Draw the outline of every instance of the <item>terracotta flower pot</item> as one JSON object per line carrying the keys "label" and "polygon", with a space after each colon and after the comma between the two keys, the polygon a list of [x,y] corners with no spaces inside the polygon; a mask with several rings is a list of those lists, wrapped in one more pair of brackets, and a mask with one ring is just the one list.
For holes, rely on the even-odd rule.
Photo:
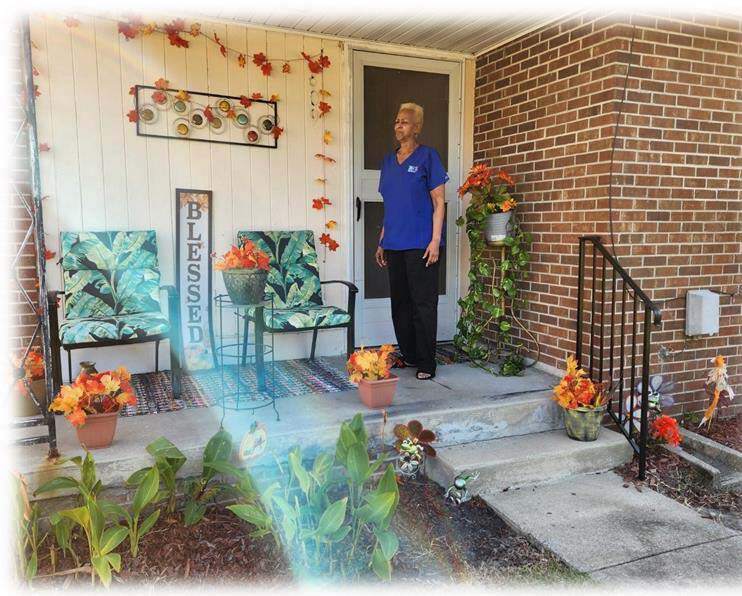
{"label": "terracotta flower pot", "polygon": [[260,269],[232,269],[222,271],[224,281],[229,297],[233,304],[242,305],[246,305],[257,304],[263,301],[265,296],[265,289],[268,272]]}
{"label": "terracotta flower pot", "polygon": [[[11,408],[13,417],[25,417],[36,416],[40,413],[38,408],[34,402],[31,396],[22,391],[12,391]],[[45,379],[41,378],[30,382],[31,389],[41,404],[45,403],[46,391]]]}
{"label": "terracotta flower pot", "polygon": [[372,409],[378,409],[386,407],[392,404],[398,380],[397,376],[391,374],[390,378],[372,381],[361,379],[358,384],[358,388],[362,403]]}
{"label": "terracotta flower pot", "polygon": [[599,434],[601,422],[606,411],[606,406],[605,405],[592,409],[564,409],[564,415],[565,429],[568,436],[574,440],[583,441],[593,441],[597,440]]}
{"label": "terracotta flower pot", "polygon": [[108,447],[112,443],[115,433],[119,411],[114,412],[97,414],[88,414],[84,425],[76,428],[78,439],[81,445],[88,449],[95,449]]}

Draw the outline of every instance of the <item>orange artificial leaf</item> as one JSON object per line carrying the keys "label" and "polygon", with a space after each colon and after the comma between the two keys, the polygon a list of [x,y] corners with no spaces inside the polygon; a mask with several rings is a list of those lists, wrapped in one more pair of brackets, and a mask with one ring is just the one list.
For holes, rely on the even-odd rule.
{"label": "orange artificial leaf", "polygon": [[284,129],[278,126],[274,126],[271,132],[272,136],[277,140],[281,135],[283,133]]}
{"label": "orange artificial leaf", "polygon": [[147,36],[152,34],[157,28],[157,24],[153,22],[148,24],[141,28],[141,32],[142,34]]}
{"label": "orange artificial leaf", "polygon": [[127,115],[128,117],[129,122],[136,122],[139,120],[139,116],[136,110],[130,110]]}
{"label": "orange artificial leaf", "polygon": [[168,89],[170,84],[169,80],[167,80],[161,77],[156,81],[154,82],[154,86],[158,89],[164,90]]}
{"label": "orange artificial leaf", "polygon": [[183,38],[177,33],[168,33],[168,37],[170,44],[176,47],[180,47],[187,48],[189,47],[189,42]]}
{"label": "orange artificial leaf", "polygon": [[152,93],[152,98],[155,103],[159,104],[163,104],[167,102],[167,94],[163,91],[159,91],[159,90]]}
{"label": "orange artificial leaf", "polygon": [[335,252],[339,247],[339,243],[333,239],[331,238],[328,243],[327,245],[330,251]]}
{"label": "orange artificial leaf", "polygon": [[135,87],[137,86],[131,86],[129,90],[129,94],[133,96],[136,95],[137,88]]}
{"label": "orange artificial leaf", "polygon": [[289,63],[287,62],[285,62],[282,67],[282,73],[287,74],[291,72],[291,68]]}
{"label": "orange artificial leaf", "polygon": [[185,21],[182,19],[173,19],[173,21],[164,25],[164,28],[167,34],[174,33],[179,33],[185,30]]}
{"label": "orange artificial leaf", "polygon": [[40,143],[38,149],[41,152],[46,152],[50,151],[50,146],[46,143]]}
{"label": "orange artificial leaf", "polygon": [[231,108],[227,111],[226,116],[226,117],[230,119],[234,119],[236,116],[236,114],[233,108]]}
{"label": "orange artificial leaf", "polygon": [[320,89],[319,91],[319,95],[323,97],[330,97],[331,95],[332,94],[328,91],[324,89]]}
{"label": "orange artificial leaf", "polygon": [[226,48],[222,43],[215,31],[214,34],[214,38],[215,42],[219,45],[221,54],[225,57],[227,56],[227,52]]}
{"label": "orange artificial leaf", "polygon": [[326,228],[331,230],[336,228],[337,224],[338,223],[334,220],[329,220],[325,225]]}
{"label": "orange artificial leaf", "polygon": [[321,199],[317,198],[318,199],[313,199],[312,204],[312,208],[318,210],[322,210],[324,207],[323,201]]}
{"label": "orange artificial leaf", "polygon": [[241,104],[242,105],[246,108],[250,107],[252,103],[251,99],[247,98],[245,95],[241,95],[239,100]]}
{"label": "orange artificial leaf", "polygon": [[40,74],[38,70],[34,65],[32,68],[32,72],[34,76],[38,76]]}
{"label": "orange artificial leaf", "polygon": [[267,62],[267,58],[265,54],[262,52],[254,54],[253,55],[253,60],[252,60],[255,65],[259,67],[263,65],[263,64]]}
{"label": "orange artificial leaf", "polygon": [[323,135],[323,143],[326,144],[330,144],[333,140],[333,136],[331,132],[329,131],[325,131]]}
{"label": "orange artificial leaf", "polygon": [[204,110],[204,115],[208,122],[212,122],[214,120],[214,116],[212,111],[211,106],[207,106]]}
{"label": "orange artificial leaf", "polygon": [[45,260],[52,260],[56,255],[57,254],[53,251],[49,249],[45,249]]}
{"label": "orange artificial leaf", "polygon": [[34,85],[34,93],[35,97],[39,97],[41,94],[39,90],[38,85]]}
{"label": "orange artificial leaf", "polygon": [[272,65],[270,62],[266,62],[260,66],[262,74],[265,76],[270,76],[270,75],[272,71]]}
{"label": "orange artificial leaf", "polygon": [[327,244],[331,239],[330,235],[327,233],[323,233],[320,237],[320,243],[324,245],[328,245]]}
{"label": "orange artificial leaf", "polygon": [[120,21],[118,24],[118,29],[119,33],[123,35],[127,41],[128,41],[137,37],[139,31],[138,26],[129,22],[124,22]]}
{"label": "orange artificial leaf", "polygon": [[322,184],[325,184],[327,180],[323,177],[319,177],[321,178],[317,178],[316,177],[315,182]]}
{"label": "orange artificial leaf", "polygon": [[201,27],[200,23],[192,23],[190,29],[190,33],[193,37],[197,37],[201,32]]}
{"label": "orange artificial leaf", "polygon": [[320,117],[324,116],[324,115],[332,110],[331,105],[323,101],[319,101],[318,108],[320,112]]}
{"label": "orange artificial leaf", "polygon": [[336,160],[330,157],[320,153],[315,154],[315,158],[321,159],[328,163],[336,163]]}
{"label": "orange artificial leaf", "polygon": [[179,90],[177,94],[175,96],[176,98],[184,101],[188,101],[192,98],[191,97],[187,91],[183,90]]}
{"label": "orange artificial leaf", "polygon": [[270,101],[273,102],[277,102],[280,100],[280,96],[277,94],[272,94],[270,97]]}
{"label": "orange artificial leaf", "polygon": [[246,58],[244,54],[240,53],[238,56],[238,65],[242,68],[244,68],[246,64]]}
{"label": "orange artificial leaf", "polygon": [[73,17],[66,17],[64,20],[65,25],[70,28],[78,27],[80,23],[81,22],[77,19]]}
{"label": "orange artificial leaf", "polygon": [[321,54],[318,60],[318,62],[319,66],[323,69],[329,68],[331,64],[330,58],[323,54]]}
{"label": "orange artificial leaf", "polygon": [[251,94],[251,98],[255,100],[258,99],[262,99],[263,97],[262,93],[258,92],[255,92]]}

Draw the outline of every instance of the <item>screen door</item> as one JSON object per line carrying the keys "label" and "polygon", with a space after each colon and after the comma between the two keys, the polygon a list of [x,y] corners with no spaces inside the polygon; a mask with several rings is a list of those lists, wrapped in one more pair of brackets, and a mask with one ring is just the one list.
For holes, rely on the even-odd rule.
{"label": "screen door", "polygon": [[358,51],[353,51],[353,58],[354,242],[354,278],[359,290],[356,314],[356,343],[361,346],[396,342],[392,325],[387,270],[377,267],[374,256],[383,222],[383,200],[377,189],[383,155],[397,148],[393,127],[399,105],[406,102],[416,102],[425,109],[424,126],[418,141],[437,150],[450,177],[446,187],[445,247],[441,249],[439,275],[438,340],[450,340],[454,335],[456,322],[457,236],[455,223],[459,206],[456,191],[459,185],[460,113],[460,63]]}

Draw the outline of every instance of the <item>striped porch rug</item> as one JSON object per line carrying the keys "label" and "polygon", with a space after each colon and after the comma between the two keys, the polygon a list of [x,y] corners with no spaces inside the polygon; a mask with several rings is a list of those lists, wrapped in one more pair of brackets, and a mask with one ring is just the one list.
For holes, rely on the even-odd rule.
{"label": "striped porch rug", "polygon": [[[132,374],[132,385],[137,397],[137,406],[128,406],[120,412],[122,416],[134,416],[167,412],[191,408],[211,407],[217,404],[217,399],[222,391],[222,373],[217,369],[205,371],[196,371],[184,374],[182,380],[182,390],[180,399],[172,400],[170,372],[166,371],[138,374]],[[269,388],[273,387],[276,400],[308,394],[338,392],[357,388],[347,380],[347,372],[340,370],[320,358],[313,361],[307,359],[280,361],[275,362],[275,386],[272,378],[270,364],[266,364],[266,382]],[[257,391],[257,382],[254,366],[243,366],[238,368],[240,380],[247,389],[245,400],[262,398],[263,394]],[[227,392],[234,391],[237,371],[234,367],[226,367],[224,374],[224,385]]]}

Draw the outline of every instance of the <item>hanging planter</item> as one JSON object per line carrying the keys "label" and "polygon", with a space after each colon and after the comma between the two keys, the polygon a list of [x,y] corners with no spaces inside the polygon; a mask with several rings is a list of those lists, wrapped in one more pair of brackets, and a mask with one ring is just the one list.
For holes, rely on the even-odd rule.
{"label": "hanging planter", "polygon": [[484,230],[484,235],[485,241],[490,246],[503,244],[508,234],[508,226],[512,216],[512,211],[493,213],[488,215],[485,221]]}

